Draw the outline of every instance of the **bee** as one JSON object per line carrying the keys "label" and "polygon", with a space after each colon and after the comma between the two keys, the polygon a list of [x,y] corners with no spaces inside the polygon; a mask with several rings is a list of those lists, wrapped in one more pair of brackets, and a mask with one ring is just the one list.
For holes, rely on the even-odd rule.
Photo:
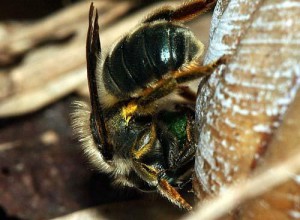
{"label": "bee", "polygon": [[157,191],[162,195],[181,208],[188,210],[192,209],[191,205],[183,198],[177,190],[191,180],[194,163],[195,148],[194,125],[194,108],[188,103],[184,104],[168,99],[169,94],[176,92],[190,103],[194,104],[196,96],[190,89],[182,84],[192,80],[209,75],[221,63],[222,59],[216,61],[208,65],[201,65],[199,59],[203,54],[204,46],[183,23],[211,9],[217,0],[194,0],[175,8],[165,7],[149,15],[140,25],[116,42],[107,54],[102,54],[99,35],[98,14],[91,3],[89,15],[89,24],[86,45],[87,75],[90,94],[90,106],[84,103],[77,103],[77,109],[74,113],[73,126],[80,138],[84,151],[98,170],[111,175],[115,184],[132,187],[145,191]]}

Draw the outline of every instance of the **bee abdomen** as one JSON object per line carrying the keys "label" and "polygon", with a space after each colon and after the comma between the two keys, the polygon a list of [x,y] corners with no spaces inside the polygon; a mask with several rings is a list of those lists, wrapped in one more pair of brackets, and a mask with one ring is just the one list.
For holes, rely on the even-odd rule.
{"label": "bee abdomen", "polygon": [[162,76],[170,72],[178,69],[184,64],[189,62],[197,57],[201,48],[201,44],[195,37],[191,31],[185,27],[167,22],[159,22],[161,23],[148,24],[144,24],[134,32],[121,40],[114,48],[106,58],[103,68],[103,79],[105,88],[118,98],[128,98],[138,90],[147,87],[148,83],[162,78]]}

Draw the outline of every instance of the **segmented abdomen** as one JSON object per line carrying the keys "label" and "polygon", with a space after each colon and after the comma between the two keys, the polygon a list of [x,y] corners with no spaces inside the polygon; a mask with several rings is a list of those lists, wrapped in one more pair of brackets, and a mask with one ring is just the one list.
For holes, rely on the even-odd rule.
{"label": "segmented abdomen", "polygon": [[145,88],[148,83],[161,78],[165,74],[178,69],[184,64],[189,62],[195,58],[199,52],[199,43],[198,41],[190,30],[177,24],[173,24],[168,22],[158,22],[160,23],[149,24],[147,23],[143,25],[131,34],[123,38],[113,49],[105,59],[103,69],[103,81],[106,89],[114,95],[118,97],[128,97],[139,89]]}

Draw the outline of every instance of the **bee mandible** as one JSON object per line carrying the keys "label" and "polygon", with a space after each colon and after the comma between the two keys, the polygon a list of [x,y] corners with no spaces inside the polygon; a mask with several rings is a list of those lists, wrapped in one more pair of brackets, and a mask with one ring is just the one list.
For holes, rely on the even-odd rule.
{"label": "bee mandible", "polygon": [[177,189],[190,181],[194,163],[195,146],[194,129],[194,109],[187,105],[167,100],[166,97],[170,94],[176,92],[185,99],[195,101],[195,94],[181,84],[208,75],[221,63],[222,59],[216,61],[208,65],[201,65],[199,59],[203,54],[204,46],[183,23],[211,9],[215,4],[216,0],[194,0],[175,8],[165,7],[149,15],[140,25],[116,42],[107,54],[102,54],[99,36],[98,15],[91,3],[89,15],[89,25],[86,45],[87,73],[91,107],[80,102],[74,116],[74,127],[80,137],[84,151],[97,169],[112,176],[115,184],[138,188],[143,191],[157,191],[176,205],[187,210],[192,210],[191,206],[180,194]]}

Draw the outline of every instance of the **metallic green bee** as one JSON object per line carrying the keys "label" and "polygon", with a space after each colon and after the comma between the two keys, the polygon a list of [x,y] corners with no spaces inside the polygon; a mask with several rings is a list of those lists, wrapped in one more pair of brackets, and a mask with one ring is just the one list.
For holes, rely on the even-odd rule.
{"label": "metallic green bee", "polygon": [[90,93],[91,109],[87,104],[79,103],[78,108],[74,115],[74,127],[81,139],[84,151],[99,170],[112,175],[114,179],[114,183],[137,188],[143,191],[157,191],[180,207],[188,210],[192,208],[176,190],[189,181],[190,181],[194,163],[195,146],[194,131],[194,109],[191,105],[179,103],[166,97],[170,94],[176,92],[187,100],[195,102],[195,94],[181,84],[194,79],[209,75],[222,61],[218,61],[206,66],[201,65],[198,60],[203,54],[204,46],[182,22],[189,20],[213,7],[217,0],[195,0],[182,5],[175,9],[167,7],[160,10],[149,16],[136,28],[117,42],[106,56],[101,53],[97,11],[94,17],[94,8],[92,3],[90,10],[86,50],[87,58],[87,73]]}

